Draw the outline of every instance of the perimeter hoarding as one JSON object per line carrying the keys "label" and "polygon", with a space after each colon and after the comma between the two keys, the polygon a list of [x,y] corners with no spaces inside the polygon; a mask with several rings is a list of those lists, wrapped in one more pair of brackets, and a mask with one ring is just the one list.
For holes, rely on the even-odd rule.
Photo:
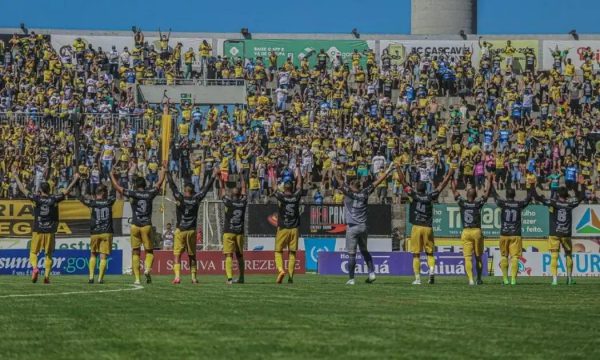
{"label": "perimeter hoarding", "polygon": [[[462,223],[460,215],[460,209],[458,205],[442,204],[438,204],[434,206],[434,218],[433,223],[434,235],[441,237],[460,237],[462,229]],[[533,238],[547,237],[549,232],[548,217],[548,211],[546,207],[541,205],[530,205],[522,211],[522,237]],[[481,212],[481,218],[483,234],[487,237],[500,237],[500,208],[493,204],[484,206]],[[407,204],[406,211],[407,215],[406,220],[406,235],[410,236],[412,226],[409,221],[409,208]]]}
{"label": "perimeter hoarding", "polygon": [[572,211],[572,237],[583,237],[587,238],[600,237],[600,205],[580,205]]}
{"label": "perimeter hoarding", "polygon": [[[89,251],[77,250],[56,250],[52,255],[53,260],[51,274],[54,275],[85,275],[89,274]],[[32,266],[29,260],[29,251],[26,249],[14,249],[10,250],[0,250],[0,275],[30,275],[32,272]],[[121,250],[115,250],[107,257],[107,267],[106,274],[123,274],[123,267],[122,263],[123,255]],[[39,256],[38,266],[43,272],[45,265],[45,256]],[[97,267],[100,265],[98,261]]]}
{"label": "perimeter hoarding", "polygon": [[[328,237],[344,237],[346,230],[344,205],[302,205],[300,211],[300,236]],[[275,235],[277,228],[278,206],[274,204],[250,204],[248,210],[249,215],[248,226],[248,236],[253,236],[262,237]],[[368,212],[367,224],[370,236],[382,236],[389,237],[391,234],[391,205],[369,205]]]}
{"label": "perimeter hoarding", "polygon": [[[275,275],[277,271],[274,259],[274,253],[269,251],[244,251],[245,274],[252,274]],[[198,273],[200,275],[221,275],[225,276],[225,259],[223,253],[219,251],[202,251],[196,253]],[[154,260],[152,272],[158,275],[172,275],[174,263],[172,251],[154,251]],[[305,255],[304,251],[298,251],[296,255],[296,264],[295,266],[296,274],[305,274]],[[181,269],[183,274],[189,274],[190,270],[189,261],[187,256],[182,256],[181,263]],[[287,252],[284,252],[284,266],[287,270],[288,262],[288,257]],[[234,256],[233,265],[234,272],[238,272],[238,264]],[[145,253],[142,252],[140,263],[142,269],[144,265]]]}
{"label": "perimeter hoarding", "polygon": [[264,63],[268,66],[268,57],[273,51],[277,54],[279,66],[284,64],[288,58],[292,59],[294,65],[299,65],[302,58],[308,58],[310,66],[315,66],[317,55],[322,48],[327,53],[330,59],[333,59],[337,53],[341,53],[342,59],[344,63],[351,63],[351,58],[352,54],[355,49],[362,55],[361,62],[363,66],[366,64],[366,56],[365,52],[370,48],[368,42],[363,40],[342,40],[278,39],[258,39],[254,40],[226,40],[223,44],[223,55],[228,57],[239,58],[243,57],[256,59],[259,56],[263,58]]}
{"label": "perimeter hoarding", "polygon": [[[10,238],[19,237],[31,237],[34,214],[34,206],[33,202],[26,200],[0,200],[0,237]],[[77,200],[65,200],[59,204],[59,219],[58,228],[56,234],[57,237],[73,237],[89,235],[90,227],[90,209]],[[119,200],[113,206],[113,226],[116,237],[123,234],[123,201]]]}
{"label": "perimeter hoarding", "polygon": [[[376,274],[381,275],[385,275],[404,276],[413,275],[412,262],[413,257],[412,253],[404,252],[375,252],[371,254],[372,256]],[[318,266],[318,273],[321,275],[347,275],[349,258],[348,254],[344,252],[324,252],[319,255]],[[459,253],[435,253],[436,262],[435,271],[435,275],[466,275],[463,255]],[[355,274],[368,274],[368,269],[361,254],[358,252]],[[427,256],[423,255],[420,258],[420,273],[424,275],[428,274]],[[487,275],[487,254],[483,255],[483,275]]]}
{"label": "perimeter hoarding", "polygon": [[[551,276],[550,267],[551,256],[550,253],[541,253],[529,252],[522,255],[519,259],[519,265],[518,276]],[[583,276],[600,277],[600,254],[596,253],[573,253],[573,276]],[[493,271],[495,276],[502,276],[500,265],[500,261],[501,257],[499,251],[494,253],[493,258]],[[564,254],[560,254],[558,264],[558,276],[566,276],[566,262]]]}
{"label": "perimeter hoarding", "polygon": [[[468,51],[475,55],[477,53],[478,45],[477,41],[467,40],[380,40],[380,48],[379,46],[380,58],[386,50],[390,56],[392,65],[400,65],[406,58],[410,54],[414,51],[418,53],[421,57],[427,55],[432,58],[444,55],[458,59]],[[475,58],[473,64],[477,65]]]}

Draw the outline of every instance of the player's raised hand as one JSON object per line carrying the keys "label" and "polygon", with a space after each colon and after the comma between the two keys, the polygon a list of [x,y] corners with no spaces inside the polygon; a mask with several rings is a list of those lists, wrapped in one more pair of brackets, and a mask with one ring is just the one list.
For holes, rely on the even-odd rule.
{"label": "player's raised hand", "polygon": [[78,181],[81,177],[79,173],[77,173],[79,172],[75,173],[73,177],[74,181]]}

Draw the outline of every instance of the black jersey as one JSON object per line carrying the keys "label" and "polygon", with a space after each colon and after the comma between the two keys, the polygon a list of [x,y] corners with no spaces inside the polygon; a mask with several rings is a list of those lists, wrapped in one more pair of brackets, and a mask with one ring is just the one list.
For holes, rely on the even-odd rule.
{"label": "black jersey", "polygon": [[223,197],[223,203],[225,207],[224,233],[243,234],[244,232],[245,215],[247,203],[247,196],[241,196],[237,199],[233,199],[227,196]]}
{"label": "black jersey", "polygon": [[174,183],[171,177],[169,177],[169,184],[173,193],[173,195],[176,201],[176,207],[177,229],[183,231],[196,230],[197,226],[197,217],[199,206],[200,204],[207,194],[212,185],[214,178],[211,178],[211,180],[200,192],[188,197],[180,193]]}
{"label": "black jersey", "polygon": [[292,194],[287,195],[279,191],[275,192],[274,195],[279,202],[278,213],[278,228],[286,228],[290,229],[299,227],[300,223],[300,213],[301,189]]}
{"label": "black jersey", "polygon": [[487,199],[483,198],[476,199],[472,202],[470,202],[459,195],[456,199],[460,208],[461,217],[463,226],[463,228],[481,228],[481,209],[485,204]]}
{"label": "black jersey", "polygon": [[572,210],[578,206],[580,202],[580,200],[574,198],[563,201],[559,200],[542,198],[541,202],[549,208],[549,213],[550,229],[549,236],[567,237],[571,237],[572,221]]}
{"label": "black jersey", "polygon": [[528,206],[531,198],[529,194],[528,194],[527,198],[523,201],[496,199],[496,203],[501,209],[501,236],[521,236],[522,226],[521,211]]}
{"label": "black jersey", "polygon": [[114,233],[113,226],[113,218],[112,207],[116,200],[115,196],[110,196],[104,200],[98,200],[82,198],[80,200],[82,203],[91,209],[90,232],[92,234],[110,234]]}
{"label": "black jersey", "polygon": [[152,189],[139,191],[137,190],[125,190],[124,195],[130,198],[133,216],[132,219],[132,224],[139,227],[151,225],[152,213],[153,199],[159,194],[159,190],[155,188]]}
{"label": "black jersey", "polygon": [[407,193],[408,194],[410,203],[409,212],[409,220],[412,225],[416,225],[428,227],[432,227],[433,217],[433,205],[437,200],[440,194],[439,191],[436,190],[428,194],[420,194],[415,192],[409,187]]}
{"label": "black jersey", "polygon": [[58,204],[65,199],[65,195],[63,194],[48,196],[42,196],[35,194],[30,194],[26,197],[30,200],[34,202],[34,218],[33,231],[41,233],[53,233],[57,232],[59,216]]}

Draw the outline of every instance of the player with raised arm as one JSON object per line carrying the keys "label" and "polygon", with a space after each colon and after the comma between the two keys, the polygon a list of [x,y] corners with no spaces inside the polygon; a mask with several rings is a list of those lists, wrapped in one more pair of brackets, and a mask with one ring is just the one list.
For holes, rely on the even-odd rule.
{"label": "player with raised arm", "polygon": [[278,273],[276,283],[281,284],[286,274],[284,269],[283,254],[283,250],[287,247],[289,256],[288,261],[288,283],[293,283],[293,277],[295,268],[296,252],[298,247],[300,218],[300,204],[302,196],[302,192],[303,180],[299,169],[295,168],[295,174],[296,184],[294,189],[294,184],[289,180],[285,181],[283,187],[283,192],[278,189],[275,181],[273,185],[273,195],[278,201],[278,224],[275,242],[275,262]]}
{"label": "player with raised arm", "polygon": [[368,201],[370,196],[376,188],[386,180],[394,169],[393,162],[384,173],[371,184],[364,187],[358,179],[353,179],[347,184],[344,180],[339,172],[336,172],[337,187],[341,190],[344,195],[344,201],[343,199],[347,227],[346,232],[346,250],[350,258],[348,266],[349,280],[345,283],[348,285],[355,285],[356,251],[358,247],[368,268],[369,273],[366,282],[373,283],[376,279],[372,257],[367,248],[368,235],[367,220]]}
{"label": "player with raised arm", "polygon": [[190,183],[185,183],[183,194],[179,192],[171,173],[167,172],[168,182],[176,202],[176,215],[177,221],[176,230],[174,236],[174,245],[173,249],[174,259],[174,273],[175,277],[172,284],[181,284],[180,276],[181,272],[181,254],[185,251],[188,255],[191,274],[191,280],[193,284],[197,284],[196,239],[197,221],[199,206],[202,201],[210,190],[217,174],[215,170],[210,179],[198,193],[194,193],[194,184]]}
{"label": "player with raised arm", "polygon": [[[225,266],[227,282],[230,285],[234,283],[244,284],[244,275],[245,265],[243,256],[244,244],[244,233],[245,215],[247,204],[247,187],[243,176],[240,176],[240,185],[229,190],[229,194],[225,194],[225,182],[221,178],[220,196],[225,207],[224,231],[223,236],[223,252],[225,256]],[[233,253],[235,253],[238,262],[239,276],[235,282],[233,279]]]}
{"label": "player with raised arm", "polygon": [[[481,227],[481,209],[486,203],[490,193],[491,185],[493,181],[492,174],[488,175],[488,183],[483,195],[477,199],[477,189],[472,187],[468,189],[466,195],[466,199],[459,193],[456,187],[456,181],[452,181],[451,186],[453,194],[459,205],[463,228],[461,235],[461,239],[463,250],[463,254],[465,261],[465,269],[468,279],[470,285],[483,285],[482,276],[483,265],[482,258],[484,247],[484,240]],[[477,278],[475,283],[473,279],[473,269],[472,258],[473,252],[475,253]]]}
{"label": "player with raised arm", "polygon": [[79,178],[79,174],[75,174],[73,180],[62,194],[55,195],[51,195],[50,185],[45,181],[40,184],[40,192],[37,194],[30,193],[22,183],[19,178],[17,169],[15,167],[12,172],[14,174],[14,179],[20,191],[24,194],[26,198],[34,203],[34,220],[31,245],[30,248],[30,261],[32,268],[32,282],[36,283],[39,277],[38,258],[39,253],[44,249],[45,257],[45,264],[44,283],[49,285],[52,266],[52,257],[55,247],[55,234],[58,228],[59,214],[58,206],[72,190]]}
{"label": "player with raised arm", "polygon": [[421,285],[420,272],[420,253],[425,252],[427,256],[427,260],[429,273],[429,284],[434,284],[435,265],[434,250],[434,237],[432,225],[433,221],[433,205],[437,200],[441,192],[446,186],[452,177],[455,169],[450,170],[439,185],[431,192],[427,194],[425,182],[418,182],[416,192],[406,183],[403,172],[399,169],[397,169],[399,181],[402,185],[409,198],[410,203],[409,212],[409,221],[412,225],[409,247],[413,255],[413,270],[415,278],[412,285]]}
{"label": "player with raised arm", "polygon": [[102,184],[97,187],[95,194],[95,198],[88,198],[81,196],[79,200],[86,206],[91,209],[90,233],[91,235],[90,240],[89,283],[93,285],[96,264],[98,255],[100,256],[98,283],[103,285],[105,272],[107,267],[107,258],[111,253],[114,230],[113,229],[113,220],[112,207],[116,200],[116,197],[108,194],[108,188]]}
{"label": "player with raised arm", "polygon": [[578,206],[585,196],[584,192],[577,193],[577,197],[569,198],[569,193],[566,187],[560,186],[557,192],[558,198],[554,199],[548,199],[537,193],[534,187],[532,196],[544,205],[548,207],[549,211],[550,232],[548,240],[551,257],[550,267],[552,276],[552,281],[551,285],[556,286],[558,283],[558,260],[561,246],[564,251],[566,259],[567,284],[572,285],[576,283],[572,276],[573,267],[571,234],[572,224],[572,210]]}
{"label": "player with raised arm", "polygon": [[510,284],[515,286],[519,264],[519,259],[522,254],[522,239],[521,234],[522,228],[521,214],[523,209],[528,206],[531,200],[531,192],[528,192],[525,200],[521,201],[515,200],[515,190],[511,188],[506,189],[506,199],[501,199],[495,190],[492,186],[492,194],[496,203],[501,209],[501,230],[499,242],[499,246],[501,254],[500,266],[502,271],[504,286],[509,284],[508,276],[509,256],[511,263],[511,277]]}
{"label": "player with raised arm", "polygon": [[135,280],[134,284],[140,285],[140,249],[143,244],[146,253],[145,264],[145,274],[147,284],[151,284],[151,271],[153,263],[153,243],[151,235],[152,233],[152,218],[153,200],[159,193],[165,179],[166,165],[166,159],[161,169],[158,182],[151,189],[146,189],[146,180],[142,177],[137,177],[134,181],[134,190],[125,189],[120,186],[115,176],[114,171],[110,172],[111,183],[116,191],[130,199],[133,215],[131,229],[132,264]]}

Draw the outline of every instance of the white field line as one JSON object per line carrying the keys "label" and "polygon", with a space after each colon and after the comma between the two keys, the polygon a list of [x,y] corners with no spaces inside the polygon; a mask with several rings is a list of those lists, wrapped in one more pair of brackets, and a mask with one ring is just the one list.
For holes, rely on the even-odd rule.
{"label": "white field line", "polygon": [[128,285],[132,287],[126,288],[106,290],[86,291],[77,291],[54,293],[50,293],[28,294],[18,294],[0,295],[0,298],[13,298],[30,297],[34,297],[57,296],[64,295],[87,294],[107,293],[116,292],[142,290],[144,287],[140,285]]}

